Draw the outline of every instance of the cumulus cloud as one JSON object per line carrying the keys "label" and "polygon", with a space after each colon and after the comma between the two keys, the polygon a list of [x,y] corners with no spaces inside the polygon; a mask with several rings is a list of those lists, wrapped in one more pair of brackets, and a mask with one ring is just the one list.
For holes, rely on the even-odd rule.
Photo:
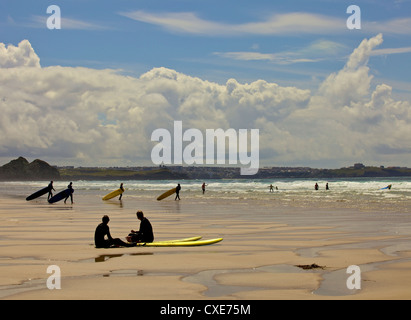
{"label": "cumulus cloud", "polygon": [[7,46],[3,43],[0,43],[0,68],[28,67],[40,67],[40,59],[34,51],[29,41],[28,40],[24,40],[19,43],[17,47],[11,44]]}
{"label": "cumulus cloud", "polygon": [[151,141],[151,134],[155,129],[164,128],[173,131],[173,120],[183,121],[183,129],[196,128],[203,132],[207,129],[260,129],[260,164],[265,165],[281,165],[314,164],[320,160],[339,166],[358,161],[370,162],[392,160],[397,164],[405,163],[409,157],[410,116],[410,101],[396,101],[392,95],[392,88],[384,83],[371,88],[372,77],[367,63],[372,52],[383,40],[381,34],[363,41],[353,52],[344,67],[339,71],[329,75],[315,92],[294,87],[285,87],[262,80],[249,83],[240,83],[235,79],[229,79],[224,85],[191,76],[166,68],[155,68],[136,78],[122,75],[113,70],[101,70],[53,66],[41,68],[37,57],[27,40],[21,42],[17,48],[0,44],[0,107],[2,114],[0,121],[0,158],[21,155],[46,159],[53,163],[81,165],[151,165],[151,151],[156,143]]}

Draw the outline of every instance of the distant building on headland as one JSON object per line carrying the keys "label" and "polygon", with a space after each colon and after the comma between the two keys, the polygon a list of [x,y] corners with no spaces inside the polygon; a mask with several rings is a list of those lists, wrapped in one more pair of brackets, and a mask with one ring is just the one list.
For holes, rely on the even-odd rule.
{"label": "distant building on headland", "polygon": [[361,163],[355,163],[353,167],[355,169],[361,169],[365,168],[365,165]]}

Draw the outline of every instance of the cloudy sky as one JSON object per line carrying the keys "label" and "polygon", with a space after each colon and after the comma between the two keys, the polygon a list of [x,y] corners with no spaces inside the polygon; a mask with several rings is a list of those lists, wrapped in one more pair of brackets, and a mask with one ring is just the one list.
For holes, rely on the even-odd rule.
{"label": "cloudy sky", "polygon": [[[52,164],[83,166],[120,166],[153,165],[150,152],[157,143],[150,140],[155,129],[164,128],[173,133],[173,121],[182,121],[184,130],[195,128],[205,133],[207,129],[259,129],[259,150],[260,166],[304,166],[336,168],[360,162],[370,165],[411,166],[411,81],[410,77],[411,45],[411,0],[363,0],[354,2],[361,10],[361,29],[348,30],[346,21],[351,16],[346,10],[352,1],[323,0],[319,1],[225,0],[168,0],[132,1],[82,0],[60,1],[2,0],[0,6],[0,165],[21,155],[31,160],[40,158]],[[46,24],[51,15],[46,9],[52,4],[59,6],[61,13],[61,29],[50,30]]]}

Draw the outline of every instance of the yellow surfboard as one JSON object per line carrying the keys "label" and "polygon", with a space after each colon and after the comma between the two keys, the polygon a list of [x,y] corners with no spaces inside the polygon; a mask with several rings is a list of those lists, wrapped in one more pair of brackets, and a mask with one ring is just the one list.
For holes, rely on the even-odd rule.
{"label": "yellow surfboard", "polygon": [[102,200],[108,200],[113,198],[123,193],[124,191],[120,188],[116,190],[111,192],[103,197]]}
{"label": "yellow surfboard", "polygon": [[193,246],[201,246],[214,244],[219,242],[223,240],[223,238],[217,238],[215,239],[204,240],[192,241],[188,241],[168,242],[162,242],[142,243],[137,243],[136,246],[155,247],[172,247]]}
{"label": "yellow surfboard", "polygon": [[159,201],[163,199],[168,197],[176,192],[176,188],[172,188],[174,189],[171,189],[164,193],[160,195],[157,199]]}

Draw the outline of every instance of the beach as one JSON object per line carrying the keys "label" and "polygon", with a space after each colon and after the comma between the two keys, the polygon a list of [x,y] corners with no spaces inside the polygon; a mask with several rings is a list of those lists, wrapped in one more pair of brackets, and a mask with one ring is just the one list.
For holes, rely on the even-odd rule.
{"label": "beach", "polygon": [[[411,217],[408,213],[410,201],[403,201],[401,209],[390,210],[378,204],[367,206],[368,210],[353,204],[347,206],[337,199],[324,205],[319,195],[312,203],[294,201],[286,202],[274,197],[270,200],[250,197],[219,197],[199,194],[191,198],[182,188],[181,201],[175,201],[173,196],[161,201],[155,201],[155,193],[124,192],[122,201],[115,199],[102,201],[101,197],[108,193],[103,190],[77,190],[75,181],[74,204],[60,202],[53,204],[47,203],[46,196],[30,201],[25,201],[25,196],[37,190],[23,185],[12,192],[3,192],[0,198],[0,299],[34,299],[49,300],[72,299],[193,300],[263,300],[286,299],[318,300],[329,299],[411,299]],[[156,241],[200,236],[207,239],[223,237],[223,241],[213,245],[194,247],[145,247],[98,249],[94,248],[94,231],[104,214],[110,217],[109,225],[112,237],[124,239],[131,229],[138,230],[137,210],[142,210],[153,226]],[[55,273],[47,273],[48,266],[57,266],[60,271],[61,289],[49,289],[47,280]],[[352,274],[347,273],[347,267],[359,266],[360,288],[348,289],[347,280]],[[6,184],[2,184],[3,191],[11,188]]]}

